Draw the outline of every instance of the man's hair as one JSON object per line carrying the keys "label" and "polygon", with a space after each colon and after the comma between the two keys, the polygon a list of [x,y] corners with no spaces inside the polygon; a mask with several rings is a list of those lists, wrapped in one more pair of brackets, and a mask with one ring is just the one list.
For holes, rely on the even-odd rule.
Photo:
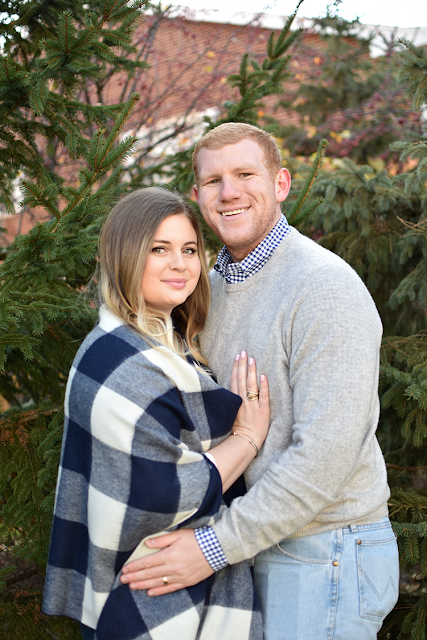
{"label": "man's hair", "polygon": [[193,169],[197,186],[199,183],[199,176],[197,164],[197,158],[198,154],[202,148],[217,150],[227,145],[236,144],[243,140],[249,139],[257,143],[264,152],[266,166],[274,179],[282,166],[282,157],[278,146],[274,138],[267,132],[255,126],[243,123],[235,123],[231,122],[222,124],[211,130],[202,137],[196,145],[192,157]]}
{"label": "man's hair", "polygon": [[184,343],[172,329],[171,317],[159,311],[150,309],[145,303],[142,291],[142,278],[147,258],[151,251],[155,234],[160,224],[170,216],[181,214],[187,217],[196,233],[197,239],[197,250],[201,265],[201,275],[194,291],[184,302],[173,310],[172,318],[186,339],[189,350],[198,359],[203,360],[194,341],[195,336],[203,329],[206,322],[210,299],[210,292],[202,233],[195,213],[182,196],[159,187],[148,187],[133,192],[120,200],[112,210],[103,224],[99,241],[100,279],[102,300],[111,311],[146,337],[151,343],[159,341],[184,356],[186,350]]}

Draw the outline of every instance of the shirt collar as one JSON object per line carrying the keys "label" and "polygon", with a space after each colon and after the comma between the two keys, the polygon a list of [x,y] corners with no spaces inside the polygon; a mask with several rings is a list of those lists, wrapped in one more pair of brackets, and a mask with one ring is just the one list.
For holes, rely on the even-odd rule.
{"label": "shirt collar", "polygon": [[291,232],[291,228],[288,223],[283,213],[279,220],[269,233],[253,251],[248,254],[241,262],[234,263],[232,258],[226,246],[221,249],[214,267],[226,281],[227,283],[234,284],[245,280],[256,273],[267,263],[274,251],[285,237]]}

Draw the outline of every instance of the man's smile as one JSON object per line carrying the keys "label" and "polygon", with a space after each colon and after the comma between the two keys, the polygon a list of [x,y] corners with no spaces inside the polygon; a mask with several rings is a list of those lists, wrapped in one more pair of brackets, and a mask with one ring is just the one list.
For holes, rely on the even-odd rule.
{"label": "man's smile", "polygon": [[244,207],[246,208],[242,208],[233,210],[218,212],[223,216],[231,216],[246,212],[249,208],[250,207]]}

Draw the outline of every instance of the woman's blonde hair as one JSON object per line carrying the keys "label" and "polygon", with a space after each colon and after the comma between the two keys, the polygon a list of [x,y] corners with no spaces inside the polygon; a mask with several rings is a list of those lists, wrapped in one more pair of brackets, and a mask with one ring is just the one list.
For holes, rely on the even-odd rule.
{"label": "woman's blonde hair", "polygon": [[[102,300],[110,310],[128,324],[144,335],[154,345],[159,342],[167,346],[183,356],[189,351],[196,359],[205,362],[198,349],[194,338],[203,328],[206,322],[210,300],[210,291],[202,233],[195,213],[182,196],[159,187],[147,187],[133,192],[119,201],[109,214],[102,227],[99,243]],[[173,310],[172,318],[166,314],[149,308],[145,303],[142,292],[142,278],[145,265],[158,227],[168,216],[182,214],[187,217],[196,233],[197,239],[197,250],[201,265],[201,275],[194,291],[184,302]],[[180,332],[173,331],[173,322]],[[186,346],[179,334],[185,338]]]}

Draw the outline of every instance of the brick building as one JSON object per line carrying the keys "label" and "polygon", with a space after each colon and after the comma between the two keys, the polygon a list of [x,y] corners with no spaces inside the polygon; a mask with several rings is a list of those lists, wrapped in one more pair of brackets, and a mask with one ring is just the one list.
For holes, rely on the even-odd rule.
{"label": "brick building", "polygon": [[[122,102],[133,92],[138,91],[141,97],[129,122],[130,131],[141,139],[136,155],[137,163],[153,162],[161,155],[187,147],[199,133],[204,114],[214,115],[219,112],[223,103],[237,98],[238,92],[225,81],[228,75],[237,71],[243,54],[247,53],[257,61],[264,59],[267,43],[272,31],[279,32],[283,24],[283,18],[269,15],[235,14],[220,11],[196,12],[175,9],[163,16],[147,15],[134,35],[138,59],[148,62],[151,67],[139,70],[132,78],[123,73],[106,77],[104,82],[93,83],[85,87],[80,97],[94,103],[115,104]],[[303,42],[292,59],[290,68],[291,76],[285,87],[285,91],[294,89],[296,82],[307,69],[319,63],[322,44],[308,20],[300,19],[298,24],[307,29]],[[17,234],[27,232],[37,220],[45,219],[43,211],[21,211],[16,215],[0,214],[0,245],[8,245]],[[49,167],[72,184],[76,179],[76,166],[69,157],[66,149],[58,147],[54,156],[49,159]],[[265,101],[264,112],[285,123],[296,122],[297,114],[276,108],[279,96],[269,96]],[[420,44],[427,42],[427,30],[398,30],[397,36],[403,36]],[[382,32],[391,28],[381,27]]]}

